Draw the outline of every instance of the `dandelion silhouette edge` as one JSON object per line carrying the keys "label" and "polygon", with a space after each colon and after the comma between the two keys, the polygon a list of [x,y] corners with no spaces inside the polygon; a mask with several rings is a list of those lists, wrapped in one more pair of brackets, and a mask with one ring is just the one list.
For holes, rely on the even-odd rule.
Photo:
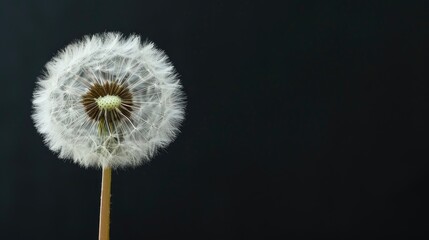
{"label": "dandelion silhouette edge", "polygon": [[85,36],[62,50],[46,64],[44,74],[38,78],[37,86],[33,94],[33,111],[32,116],[37,130],[42,135],[47,146],[61,158],[68,159],[84,167],[111,168],[121,168],[140,165],[152,158],[159,149],[167,146],[176,137],[181,123],[184,119],[185,99],[180,81],[173,66],[163,51],[157,49],[153,43],[147,41],[143,43],[138,35],[131,35],[127,38],[118,33],[105,33]]}

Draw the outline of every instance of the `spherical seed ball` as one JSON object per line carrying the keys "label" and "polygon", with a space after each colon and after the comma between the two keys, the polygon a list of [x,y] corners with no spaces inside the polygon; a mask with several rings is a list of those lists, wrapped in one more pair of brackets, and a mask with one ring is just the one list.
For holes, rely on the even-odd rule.
{"label": "spherical seed ball", "polygon": [[149,42],[141,43],[139,36],[133,35],[125,39],[119,33],[106,33],[86,37],[68,46],[46,64],[45,74],[39,78],[33,100],[34,111],[32,116],[36,127],[51,150],[58,153],[60,158],[70,159],[84,167],[110,167],[114,168],[140,165],[151,158],[159,148],[167,146],[174,138],[184,117],[184,98],[181,85],[173,67],[165,54]]}

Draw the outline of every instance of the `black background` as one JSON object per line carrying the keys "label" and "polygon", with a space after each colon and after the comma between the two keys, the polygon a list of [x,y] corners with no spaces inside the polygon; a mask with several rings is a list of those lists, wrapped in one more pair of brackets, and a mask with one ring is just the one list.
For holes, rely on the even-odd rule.
{"label": "black background", "polygon": [[135,33],[154,42],[168,54],[180,75],[188,101],[185,120],[177,140],[156,156],[150,163],[135,169],[120,170],[113,172],[111,239],[237,239],[285,237],[290,239],[364,239],[386,236],[429,237],[429,213],[428,116],[429,1],[283,1],[171,1],[162,0],[154,1],[1,1],[0,5],[0,91],[1,126],[0,143],[0,239],[97,239],[101,171],[93,169],[84,169],[68,161],[59,160],[43,143],[31,120],[31,99],[37,77],[41,74],[45,63],[70,42],[87,34],[109,31],[119,31],[125,34]]}

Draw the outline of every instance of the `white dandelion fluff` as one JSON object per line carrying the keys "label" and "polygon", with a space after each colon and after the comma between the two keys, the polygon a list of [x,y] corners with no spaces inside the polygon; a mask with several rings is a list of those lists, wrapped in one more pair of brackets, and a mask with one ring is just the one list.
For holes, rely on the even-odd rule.
{"label": "white dandelion fluff", "polygon": [[37,129],[43,136],[50,149],[58,153],[60,158],[70,159],[84,167],[118,168],[119,167],[136,166],[150,159],[158,149],[167,145],[173,140],[184,117],[184,98],[181,85],[173,67],[164,53],[148,42],[142,44],[139,36],[133,35],[125,39],[119,33],[106,33],[100,35],[86,36],[82,40],[68,46],[47,64],[45,74],[38,79],[38,86],[34,93],[33,105],[34,111],[32,116]]}

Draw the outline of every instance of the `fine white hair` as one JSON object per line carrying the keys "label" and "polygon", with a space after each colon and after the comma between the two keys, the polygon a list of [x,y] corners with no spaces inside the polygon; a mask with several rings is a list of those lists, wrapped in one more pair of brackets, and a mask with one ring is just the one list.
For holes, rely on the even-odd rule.
{"label": "fine white hair", "polygon": [[[32,117],[38,132],[42,134],[45,142],[52,151],[57,152],[60,158],[71,159],[83,167],[103,167],[120,168],[139,165],[153,157],[159,148],[167,146],[175,137],[178,132],[178,128],[184,117],[184,111],[185,103],[181,85],[174,68],[163,51],[159,50],[150,42],[142,42],[139,36],[134,35],[124,38],[120,33],[105,33],[88,36],[71,44],[61,51],[47,64],[44,74],[38,78],[37,86],[33,96],[33,112]],[[117,89],[126,89],[131,96],[129,102],[123,101],[120,111],[115,108],[115,121],[107,118],[100,120],[89,118],[92,105],[85,106],[83,98],[97,84],[101,86],[115,85]],[[100,127],[106,130],[104,135],[100,133]],[[104,116],[106,111],[100,110],[99,115]]]}

